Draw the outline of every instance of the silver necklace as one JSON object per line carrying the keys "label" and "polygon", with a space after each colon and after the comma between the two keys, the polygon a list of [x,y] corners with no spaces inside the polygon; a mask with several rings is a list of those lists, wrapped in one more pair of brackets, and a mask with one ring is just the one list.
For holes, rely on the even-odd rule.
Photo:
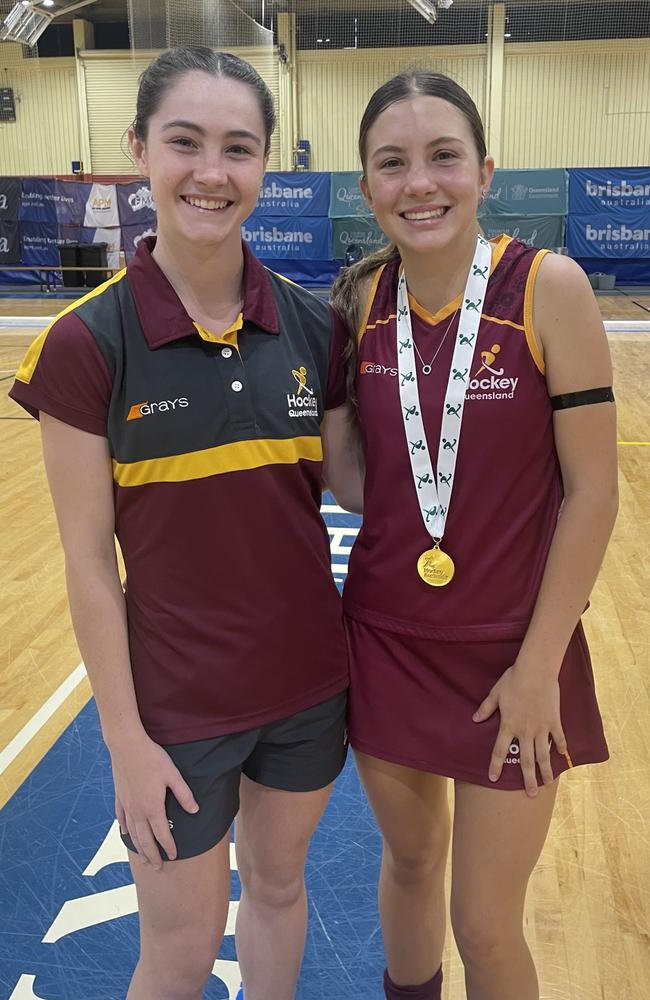
{"label": "silver necklace", "polygon": [[413,345],[421,364],[421,370],[423,375],[427,376],[431,373],[433,364],[434,364],[444,344],[451,327],[458,311],[458,307],[452,315],[451,319],[431,361],[427,365],[424,361],[415,341],[413,337]]}

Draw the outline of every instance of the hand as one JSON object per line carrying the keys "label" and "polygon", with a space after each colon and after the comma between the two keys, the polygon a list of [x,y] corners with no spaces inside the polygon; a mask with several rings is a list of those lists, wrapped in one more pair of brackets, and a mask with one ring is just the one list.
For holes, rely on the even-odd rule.
{"label": "hand", "polygon": [[169,860],[175,859],[177,852],[165,811],[165,798],[168,787],[181,806],[189,813],[197,813],[199,808],[189,787],[165,750],[144,734],[137,741],[111,748],[113,774],[116,794],[116,814],[121,830],[129,834],[144,864],[149,863],[157,870],[162,869],[162,861],[158,845],[162,846]]}
{"label": "hand", "polygon": [[561,723],[559,683],[556,679],[515,663],[504,673],[474,714],[473,720],[478,723],[485,721],[496,711],[500,711],[500,725],[489,766],[489,779],[494,782],[499,780],[510,744],[516,740],[520,748],[520,759],[526,793],[533,798],[538,790],[535,766],[537,762],[544,785],[554,781],[550,760],[550,748],[551,738],[560,755],[568,751]]}

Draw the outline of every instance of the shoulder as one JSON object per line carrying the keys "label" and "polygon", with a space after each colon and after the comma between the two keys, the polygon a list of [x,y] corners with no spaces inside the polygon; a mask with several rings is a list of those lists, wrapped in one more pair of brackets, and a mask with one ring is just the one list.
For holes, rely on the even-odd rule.
{"label": "shoulder", "polygon": [[555,295],[560,292],[586,294],[593,300],[593,293],[587,277],[584,271],[572,258],[547,251],[542,257],[539,266],[536,290],[537,296]]}
{"label": "shoulder", "polygon": [[541,260],[535,282],[533,304],[536,330],[543,339],[547,339],[559,328],[571,328],[577,324],[581,326],[596,321],[600,322],[600,314],[593,291],[585,273],[579,265],[570,258],[552,253],[546,253]]}

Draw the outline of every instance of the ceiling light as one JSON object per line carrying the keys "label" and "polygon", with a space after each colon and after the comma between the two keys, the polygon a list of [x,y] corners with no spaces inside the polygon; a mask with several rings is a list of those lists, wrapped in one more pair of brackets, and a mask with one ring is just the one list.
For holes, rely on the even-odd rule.
{"label": "ceiling light", "polygon": [[429,23],[434,24],[437,18],[437,14],[432,0],[408,0],[411,6],[426,19]]}
{"label": "ceiling light", "polygon": [[[63,7],[52,13],[48,13],[33,6],[30,0],[21,0],[11,10],[0,27],[0,41],[9,41],[34,46],[53,19],[69,12],[96,2],[96,0],[85,0]],[[54,0],[43,0],[43,6],[54,6]]]}

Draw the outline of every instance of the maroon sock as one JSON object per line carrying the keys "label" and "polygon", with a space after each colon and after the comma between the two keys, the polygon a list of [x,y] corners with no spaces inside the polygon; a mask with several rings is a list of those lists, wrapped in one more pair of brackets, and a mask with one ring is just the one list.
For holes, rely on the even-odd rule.
{"label": "maroon sock", "polygon": [[431,980],[419,985],[411,985],[399,986],[393,983],[386,968],[384,975],[384,990],[387,1000],[441,1000],[443,975],[442,966]]}

